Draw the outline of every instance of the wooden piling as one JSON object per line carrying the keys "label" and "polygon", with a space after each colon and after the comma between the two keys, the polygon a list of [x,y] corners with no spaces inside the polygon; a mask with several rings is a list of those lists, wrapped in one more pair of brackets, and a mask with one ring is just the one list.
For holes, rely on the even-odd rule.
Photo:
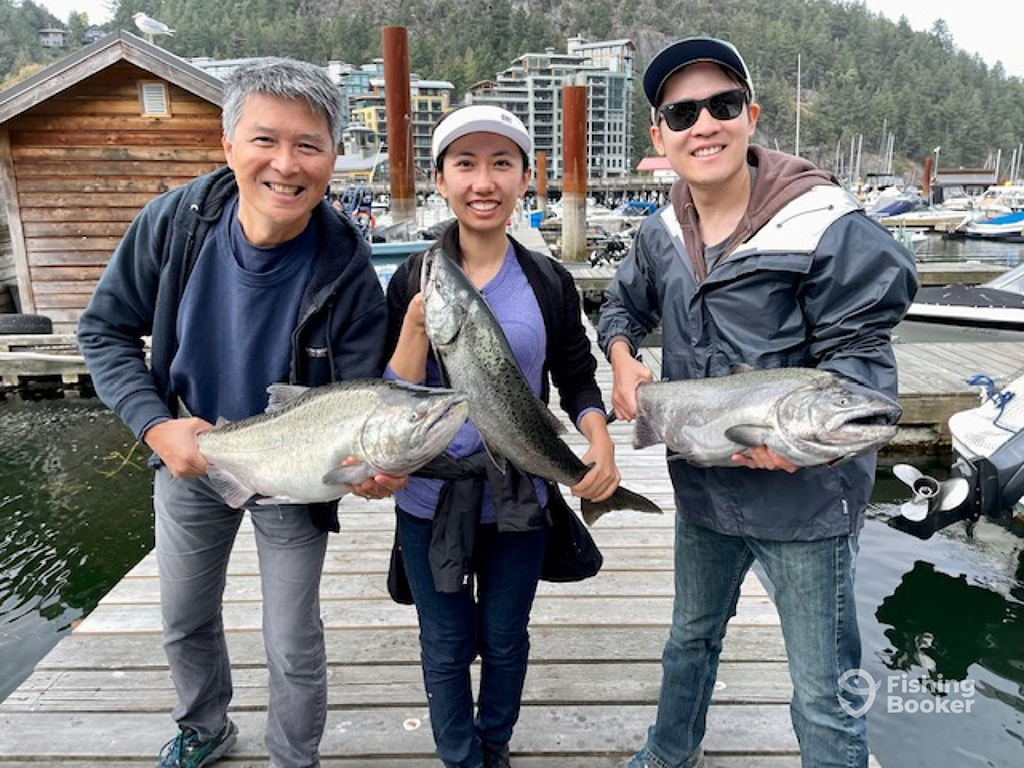
{"label": "wooden piling", "polygon": [[415,222],[415,171],[413,162],[410,72],[407,29],[399,26],[384,26],[381,31],[385,81],[385,102],[387,117],[388,154],[390,173],[390,206],[393,222],[407,221],[411,223]]}
{"label": "wooden piling", "polygon": [[568,262],[585,262],[587,257],[586,243],[587,147],[587,88],[583,86],[563,86],[562,91],[563,117],[563,179],[562,212],[562,260]]}

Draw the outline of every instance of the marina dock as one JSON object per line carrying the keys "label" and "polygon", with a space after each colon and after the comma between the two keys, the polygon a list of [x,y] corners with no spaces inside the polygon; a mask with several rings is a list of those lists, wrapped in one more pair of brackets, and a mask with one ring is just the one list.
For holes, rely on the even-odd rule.
{"label": "marina dock", "polygon": [[[645,493],[668,512],[662,516],[617,512],[602,519],[592,531],[606,558],[599,576],[576,584],[541,584],[531,621],[532,651],[522,714],[511,744],[517,768],[614,768],[641,744],[655,713],[661,671],[660,656],[670,622],[673,588],[673,498],[661,447],[632,451],[629,424],[611,424],[624,484]],[[162,647],[155,554],[149,553],[37,667],[33,675],[0,705],[0,768],[87,768],[101,763],[119,768],[151,766],[156,752],[174,730],[169,713],[175,698]],[[322,588],[322,614],[327,638],[329,685],[327,726],[321,748],[324,768],[432,768],[436,765],[421,675],[414,608],[395,604],[387,597],[385,580],[393,534],[393,507],[389,501],[369,502],[349,496],[341,501],[341,534],[330,537]],[[710,768],[798,768],[800,760],[788,710],[791,686],[777,613],[763,586],[752,572],[744,583],[736,617],[730,623],[710,713],[706,746]],[[267,766],[263,737],[267,700],[267,675],[260,631],[260,588],[252,527],[246,518],[232,554],[223,612],[236,685],[231,714],[241,729],[238,745],[222,765],[260,768]],[[601,361],[598,380],[606,390],[610,387],[610,368]],[[568,441],[582,453],[584,440],[571,428]]]}

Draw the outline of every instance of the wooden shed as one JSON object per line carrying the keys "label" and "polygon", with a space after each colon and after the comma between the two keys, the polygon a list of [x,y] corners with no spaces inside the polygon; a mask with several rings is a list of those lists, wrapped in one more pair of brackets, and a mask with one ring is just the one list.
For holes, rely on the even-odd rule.
{"label": "wooden shed", "polygon": [[21,312],[50,316],[56,332],[71,332],[109,258],[132,219],[151,198],[224,164],[220,125],[222,82],[186,61],[123,30],[106,36],[0,94],[0,182],[12,248]]}

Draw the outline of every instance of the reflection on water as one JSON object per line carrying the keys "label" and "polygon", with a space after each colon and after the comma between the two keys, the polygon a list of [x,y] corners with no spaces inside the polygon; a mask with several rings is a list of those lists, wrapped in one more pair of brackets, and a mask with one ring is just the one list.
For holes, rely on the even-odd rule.
{"label": "reflection on water", "polygon": [[138,453],[125,461],[134,442],[130,432],[95,400],[26,402],[12,401],[0,402],[0,700],[4,697],[31,671],[31,667],[152,547],[151,477]]}
{"label": "reflection on water", "polygon": [[[857,578],[858,616],[864,644],[863,667],[883,688],[867,714],[872,750],[884,767],[918,768],[1022,765],[1024,746],[1024,531],[983,521],[969,529],[961,523],[924,542],[893,530],[883,522],[894,514],[906,488],[881,467],[873,503],[861,539]],[[151,477],[139,454],[129,455],[133,440],[127,430],[94,400],[0,403],[0,700],[16,687],[77,619],[86,614],[152,546]],[[974,683],[971,713],[889,712],[889,688],[912,680]],[[944,461],[915,461],[923,471],[943,477]]]}

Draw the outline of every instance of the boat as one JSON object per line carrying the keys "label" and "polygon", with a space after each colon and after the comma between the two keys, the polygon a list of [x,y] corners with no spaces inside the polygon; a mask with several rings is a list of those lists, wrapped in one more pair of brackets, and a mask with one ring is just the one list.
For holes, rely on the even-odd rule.
{"label": "boat", "polygon": [[919,290],[906,316],[908,320],[946,325],[1024,331],[1024,263],[981,285],[952,284],[944,286],[924,287]]}
{"label": "boat", "polygon": [[940,481],[907,464],[893,466],[893,474],[909,486],[913,497],[900,507],[900,513],[888,521],[891,526],[921,538],[928,538],[937,531],[961,520],[975,521],[982,517],[998,520],[1024,517],[1024,376],[1020,376],[999,390],[990,378],[982,374],[975,374],[967,382],[981,389],[981,403],[977,407],[955,413],[947,420],[952,442],[953,458],[948,480]]}
{"label": "boat", "polygon": [[975,215],[972,211],[958,210],[950,210],[939,207],[930,207],[925,209],[908,211],[902,214],[888,215],[879,219],[879,223],[888,228],[928,229],[946,231],[955,229],[971,221]]}
{"label": "boat", "polygon": [[1024,209],[993,218],[969,222],[963,229],[964,236],[971,238],[997,240],[1008,242],[1024,242]]}

